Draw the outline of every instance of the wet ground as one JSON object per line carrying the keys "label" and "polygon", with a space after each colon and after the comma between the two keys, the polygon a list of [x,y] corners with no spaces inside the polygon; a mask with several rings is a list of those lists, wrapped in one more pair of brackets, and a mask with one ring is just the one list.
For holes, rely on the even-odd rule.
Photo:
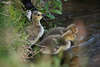
{"label": "wet ground", "polygon": [[[88,65],[84,66],[84,65],[81,67],[100,67],[100,10],[99,6],[100,8],[99,4],[100,2],[96,0],[94,1],[92,0],[92,2],[89,2],[89,1],[85,3],[85,2],[83,3],[77,2],[81,0],[77,0],[76,2],[73,0],[69,0],[69,2],[65,3],[67,2],[64,2],[63,7],[64,11],[63,9],[63,15],[59,16],[58,15],[54,22],[54,24],[56,24],[58,26],[63,26],[65,27],[70,24],[75,23],[83,23],[86,31],[87,36],[86,38],[87,40],[93,38],[91,37],[96,37],[96,41],[93,42],[93,43],[86,46],[81,49],[82,51],[81,56],[80,58],[82,59],[80,63],[82,64],[86,63]],[[84,50],[85,49],[87,50]]]}

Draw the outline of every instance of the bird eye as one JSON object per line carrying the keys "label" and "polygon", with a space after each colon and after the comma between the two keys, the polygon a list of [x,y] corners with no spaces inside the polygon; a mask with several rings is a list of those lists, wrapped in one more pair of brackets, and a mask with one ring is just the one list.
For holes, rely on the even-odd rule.
{"label": "bird eye", "polygon": [[36,15],[39,16],[40,16],[40,14]]}

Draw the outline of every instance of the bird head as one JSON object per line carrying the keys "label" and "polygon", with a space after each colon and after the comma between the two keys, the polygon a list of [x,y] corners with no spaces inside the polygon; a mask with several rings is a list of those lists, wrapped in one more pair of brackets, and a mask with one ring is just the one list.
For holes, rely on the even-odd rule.
{"label": "bird head", "polygon": [[32,16],[32,21],[39,21],[43,18],[43,14],[41,12],[37,11],[33,11]]}
{"label": "bird head", "polygon": [[78,29],[75,24],[72,24],[68,26],[65,30],[65,32],[62,36],[65,40],[69,40],[74,41],[77,37],[78,33]]}
{"label": "bird head", "polygon": [[65,30],[66,31],[70,30],[74,33],[78,33],[78,26],[77,28],[76,24],[72,24],[68,26]]}

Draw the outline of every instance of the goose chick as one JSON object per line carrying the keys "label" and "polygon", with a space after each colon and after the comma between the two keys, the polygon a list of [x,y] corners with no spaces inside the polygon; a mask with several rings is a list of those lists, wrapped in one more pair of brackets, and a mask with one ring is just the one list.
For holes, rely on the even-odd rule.
{"label": "goose chick", "polygon": [[[62,34],[63,33],[58,33],[54,34],[56,33],[53,34],[52,32],[50,36],[50,33],[48,37],[47,37],[38,44],[41,46],[42,46],[41,52],[45,54],[56,54],[60,52],[62,50],[66,50],[70,48],[71,46],[71,42],[75,40],[77,38],[78,30],[75,24],[73,24],[69,25],[67,28],[63,29],[65,28],[61,28],[60,29],[59,28],[57,29],[53,29],[56,30],[56,31],[53,32],[56,32],[57,31],[58,32],[60,31],[61,32],[61,29],[63,30],[62,32],[64,33]],[[64,30],[65,31],[66,29],[66,32],[63,32]],[[59,31],[57,30],[59,29],[59,30]]]}
{"label": "goose chick", "polygon": [[76,25],[74,24],[72,24],[68,26],[65,30],[66,32],[62,34],[62,37],[66,40],[68,40],[73,41],[77,39],[78,35],[78,29]]}
{"label": "goose chick", "polygon": [[[71,45],[71,41],[74,41],[76,38],[76,34],[77,36],[78,31],[77,27],[74,25],[72,24],[66,28],[66,32],[62,34],[63,33],[59,34],[60,33],[54,34],[52,32],[51,36],[50,34],[46,37],[39,43],[35,45],[35,44],[32,44],[31,47],[27,47],[29,48],[28,51],[29,54],[28,55],[26,53],[27,57],[25,58],[29,57],[27,58],[32,58],[29,56],[31,54],[33,56],[31,57],[33,57],[34,53],[35,52],[31,53],[30,53],[31,51],[32,50],[29,50],[31,48],[34,49],[34,46],[36,46],[40,48],[40,52],[44,54],[57,54],[61,52],[61,51],[65,51],[70,48],[72,44]],[[57,30],[56,28],[55,30]],[[58,31],[59,33],[59,30]]]}
{"label": "goose chick", "polygon": [[42,20],[43,14],[41,12],[37,11],[33,11],[32,16],[32,23],[31,24],[27,26],[26,31],[27,35],[28,33],[28,37],[27,40],[32,44],[34,44],[39,40],[40,36],[41,38],[44,32],[44,29],[40,22],[41,18]]}
{"label": "goose chick", "polygon": [[71,30],[74,34],[77,33],[78,33],[78,29],[76,25],[77,24],[72,24],[67,27],[68,28],[62,27],[57,27],[49,30],[49,32],[43,37],[46,37],[50,35],[57,35],[57,34],[61,35],[65,33],[66,31]]}
{"label": "goose chick", "polygon": [[48,33],[44,36],[44,38],[49,36],[50,35],[59,35],[57,34],[62,35],[64,33],[64,29],[66,28],[63,27],[58,27],[50,29]]}
{"label": "goose chick", "polygon": [[[58,54],[62,49],[65,50],[67,49],[71,47],[70,46],[71,42],[67,40],[66,42],[60,35],[51,35],[49,36],[40,42],[38,45],[40,45],[41,49],[39,50],[44,54]],[[64,48],[65,46],[66,48],[66,49]]]}

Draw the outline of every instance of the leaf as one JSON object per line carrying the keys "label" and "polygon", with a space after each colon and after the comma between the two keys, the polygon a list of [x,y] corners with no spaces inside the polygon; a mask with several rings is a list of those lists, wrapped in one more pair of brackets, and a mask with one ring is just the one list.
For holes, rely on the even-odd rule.
{"label": "leaf", "polygon": [[67,1],[69,0],[65,0],[63,1]]}
{"label": "leaf", "polygon": [[61,15],[63,13],[59,10],[54,9],[50,11],[57,14],[59,14]]}
{"label": "leaf", "polygon": [[55,16],[49,13],[49,14],[46,15],[51,19],[55,19]]}
{"label": "leaf", "polygon": [[45,10],[48,11],[49,7],[48,3],[46,3],[45,6]]}
{"label": "leaf", "polygon": [[62,2],[60,1],[54,1],[54,5],[56,5],[54,7],[58,8],[56,7],[60,8],[62,6]]}

